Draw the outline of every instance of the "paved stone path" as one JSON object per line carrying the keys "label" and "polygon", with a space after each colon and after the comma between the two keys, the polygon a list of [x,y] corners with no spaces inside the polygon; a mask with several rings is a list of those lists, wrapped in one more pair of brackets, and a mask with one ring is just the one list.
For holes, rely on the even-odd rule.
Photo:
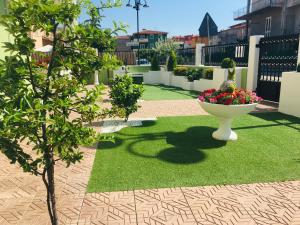
{"label": "paved stone path", "polygon": [[[202,109],[197,101],[198,100],[171,100],[149,101],[142,101],[138,104],[142,107],[138,111],[131,116],[131,118],[147,118],[151,117],[174,116],[183,116],[204,115],[208,114]],[[257,108],[256,112],[276,112],[277,110],[276,105],[269,103],[265,103],[263,104],[259,104]]]}
{"label": "paved stone path", "polygon": [[[109,224],[114,225],[129,224],[182,225],[186,224],[221,225],[227,225],[239,224],[243,225],[266,224],[300,225],[300,181],[296,181],[277,183],[202,187],[158,189],[108,193],[86,193],[87,186],[95,155],[97,149],[89,148],[82,148],[84,155],[84,160],[79,164],[66,168],[58,161],[56,169],[56,182],[58,202],[58,212],[60,224],[85,225]],[[24,173],[15,165],[10,165],[6,158],[0,153],[0,225],[8,225],[12,224],[23,225],[48,225],[49,223],[45,199],[45,188],[40,178]],[[196,102],[191,100],[182,102],[142,102],[143,108],[135,116],[141,118],[150,116],[145,112],[152,108],[151,116],[188,115],[204,114]],[[262,111],[272,111],[275,109],[262,105]],[[173,112],[178,112],[179,108],[183,109],[177,114]]]}
{"label": "paved stone path", "polygon": [[[57,164],[56,178],[58,198],[58,212],[60,224],[84,225],[109,224],[115,225],[128,224],[162,224],[182,225],[184,224],[225,225],[241,224],[245,225],[264,224],[300,225],[300,181],[261,184],[217,186],[204,187],[139,190],[125,192],[103,193],[86,193],[86,189],[95,154],[95,149],[83,149],[85,156],[83,162],[67,169],[61,164]],[[4,156],[0,155],[1,166],[0,171],[0,225],[12,224],[25,225],[45,225],[49,223],[45,200],[45,189],[40,179],[24,173],[17,167],[9,164]]]}

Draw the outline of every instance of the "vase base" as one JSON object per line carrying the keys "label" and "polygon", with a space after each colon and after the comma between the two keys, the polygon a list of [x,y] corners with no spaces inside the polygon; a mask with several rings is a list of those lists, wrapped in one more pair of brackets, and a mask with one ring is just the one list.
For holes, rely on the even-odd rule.
{"label": "vase base", "polygon": [[212,136],[214,139],[224,141],[234,141],[238,140],[238,136],[235,132],[231,130],[230,132],[221,132],[218,130],[219,131],[215,131]]}

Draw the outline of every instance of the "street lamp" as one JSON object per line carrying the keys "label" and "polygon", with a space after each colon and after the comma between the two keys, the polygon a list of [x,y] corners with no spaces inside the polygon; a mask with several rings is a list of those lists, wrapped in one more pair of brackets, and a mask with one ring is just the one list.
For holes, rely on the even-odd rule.
{"label": "street lamp", "polygon": [[138,65],[140,65],[140,42],[139,25],[139,11],[141,8],[142,7],[147,8],[150,6],[147,4],[147,0],[134,0],[133,6],[131,3],[131,0],[128,0],[128,2],[126,6],[127,7],[131,7],[136,10],[137,14],[137,32],[138,48]]}

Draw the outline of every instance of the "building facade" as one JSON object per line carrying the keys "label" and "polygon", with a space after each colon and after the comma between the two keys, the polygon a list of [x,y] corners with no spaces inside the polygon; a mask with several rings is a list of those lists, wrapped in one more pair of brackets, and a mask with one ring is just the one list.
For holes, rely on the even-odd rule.
{"label": "building facade", "polygon": [[167,40],[167,37],[168,33],[166,32],[150,30],[143,29],[139,34],[135,33],[131,36],[130,41],[127,45],[129,46],[134,50],[138,49],[138,35],[139,37],[140,49],[151,49],[155,47],[156,42],[163,40],[163,41]]}
{"label": "building facade", "polygon": [[172,40],[178,43],[181,47],[182,48],[196,48],[196,44],[201,43],[207,45],[208,43],[208,38],[206,37],[202,37],[198,35],[187,35],[183,36],[176,36],[172,37]]}
{"label": "building facade", "polygon": [[132,38],[128,35],[124,36],[117,36],[116,39],[116,51],[131,51],[131,47],[129,45],[128,47],[128,43],[130,43],[131,39]]}
{"label": "building facade", "polygon": [[244,22],[232,26],[227,29],[219,31],[217,35],[212,37],[210,40],[210,44],[212,45],[225,44],[241,42],[246,40],[247,39],[246,34],[247,26],[245,22]]}
{"label": "building facade", "polygon": [[234,13],[234,20],[248,20],[249,24],[249,35],[257,35],[274,36],[286,34],[296,34],[300,32],[300,0],[250,0],[250,6],[239,10]]}

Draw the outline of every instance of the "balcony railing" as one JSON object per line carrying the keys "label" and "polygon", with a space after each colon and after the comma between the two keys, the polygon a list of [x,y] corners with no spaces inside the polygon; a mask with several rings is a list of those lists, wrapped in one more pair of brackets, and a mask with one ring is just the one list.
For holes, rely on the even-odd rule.
{"label": "balcony railing", "polygon": [[289,0],[288,3],[288,7],[292,7],[298,5],[300,5],[300,0]]}
{"label": "balcony railing", "polygon": [[[251,4],[249,15],[255,12],[266,8],[273,7],[282,7],[284,0],[260,0]],[[242,18],[248,15],[247,8],[248,7],[245,7],[235,12],[234,13],[234,19],[237,19]],[[300,0],[292,0],[297,2]]]}

